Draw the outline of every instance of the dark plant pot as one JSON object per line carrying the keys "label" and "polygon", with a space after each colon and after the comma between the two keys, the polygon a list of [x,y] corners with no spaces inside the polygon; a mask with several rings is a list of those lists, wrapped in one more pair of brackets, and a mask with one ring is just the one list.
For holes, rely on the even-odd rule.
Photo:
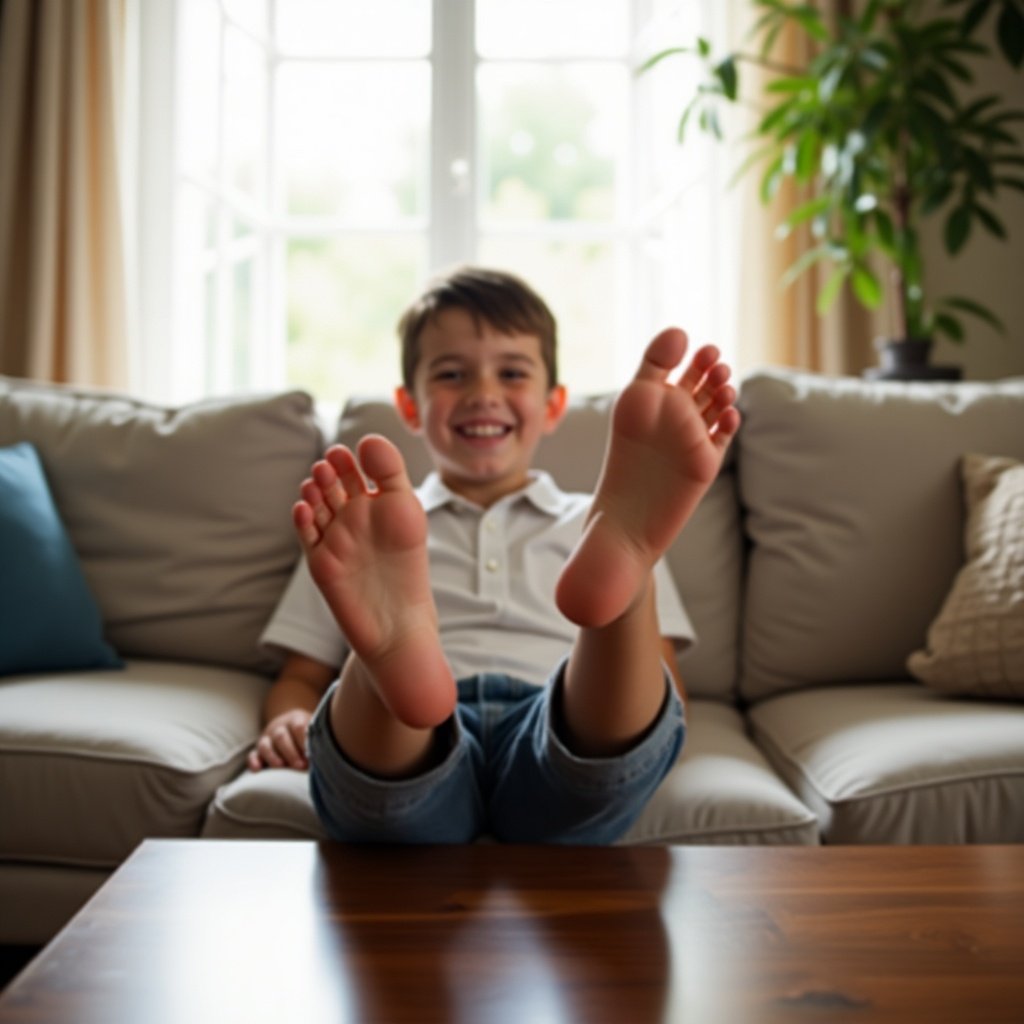
{"label": "dark plant pot", "polygon": [[920,338],[898,339],[878,338],[875,343],[876,347],[880,354],[880,366],[883,371],[910,370],[921,368],[929,365],[929,358],[933,343],[931,338]]}
{"label": "dark plant pot", "polygon": [[932,338],[917,338],[901,339],[877,338],[874,344],[880,355],[880,366],[865,371],[864,376],[873,379],[900,381],[923,380],[960,380],[962,375],[961,368],[953,366],[935,366],[928,361],[933,344]]}

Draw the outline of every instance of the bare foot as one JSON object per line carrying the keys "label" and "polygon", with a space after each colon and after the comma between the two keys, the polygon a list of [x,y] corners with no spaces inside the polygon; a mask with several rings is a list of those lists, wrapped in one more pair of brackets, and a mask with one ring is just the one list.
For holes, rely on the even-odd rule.
{"label": "bare foot", "polygon": [[618,619],[636,603],[647,587],[651,568],[676,537],[715,478],[727,447],[739,426],[739,414],[733,406],[735,391],[727,382],[731,372],[712,345],[699,349],[677,383],[669,383],[668,376],[682,361],[688,342],[683,331],[671,328],[660,333],[648,346],[636,375],[616,401],[604,464],[584,535],[562,573],[555,595],[560,610],[579,626],[600,628]]}
{"label": "bare foot", "polygon": [[427,527],[425,514],[412,489],[401,455],[389,440],[373,434],[360,441],[357,458],[347,447],[335,446],[313,468],[313,477],[302,484],[302,500],[293,507],[293,520],[312,574],[353,651],[369,674],[385,707],[401,722],[416,729],[437,726],[452,714],[456,698],[455,685],[438,637],[437,615],[430,585],[426,547]]}

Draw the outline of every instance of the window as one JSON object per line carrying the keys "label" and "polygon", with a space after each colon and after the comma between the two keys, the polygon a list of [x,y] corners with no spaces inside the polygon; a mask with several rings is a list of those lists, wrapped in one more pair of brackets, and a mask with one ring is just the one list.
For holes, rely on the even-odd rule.
{"label": "window", "polygon": [[141,7],[140,177],[142,181],[138,387],[167,401],[238,390],[302,387],[331,404],[355,393],[389,393],[397,378],[396,320],[430,272],[457,262],[481,262],[521,273],[546,298],[559,320],[562,375],[579,393],[620,387],[646,337],[666,322],[681,322],[699,339],[723,335],[711,271],[717,259],[714,149],[674,144],[685,65],[638,77],[633,72],[645,54],[701,33],[711,3],[654,0],[320,0],[148,0]]}

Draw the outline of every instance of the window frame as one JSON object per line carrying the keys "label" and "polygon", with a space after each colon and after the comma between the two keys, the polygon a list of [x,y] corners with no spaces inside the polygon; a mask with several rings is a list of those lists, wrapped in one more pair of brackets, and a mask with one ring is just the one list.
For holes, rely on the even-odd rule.
{"label": "window frame", "polygon": [[[148,127],[174,125],[180,113],[175,93],[181,6],[176,0],[135,0],[140,68],[137,102],[137,213],[134,243],[137,305],[133,317],[132,386],[157,401],[177,402],[234,390],[278,390],[287,387],[286,247],[299,225],[247,204],[221,182],[199,180],[179,168],[175,133]],[[621,298],[616,314],[613,378],[624,379],[649,333],[673,317],[671,297],[682,262],[677,257],[687,234],[678,214],[687,196],[720,187],[721,161],[710,147],[707,169],[693,181],[679,182],[641,204],[636,168],[621,167],[619,215],[614,222],[568,222],[515,226],[489,225],[479,215],[482,165],[477,134],[477,72],[488,59],[476,53],[475,0],[432,0],[432,38],[429,52],[424,58],[432,65],[428,207],[424,223],[397,229],[426,232],[427,271],[477,258],[477,242],[484,231],[510,235],[614,241]],[[216,257],[225,266],[246,252],[255,257],[249,370],[241,380],[234,374],[228,345],[207,352],[195,309],[182,301],[181,282],[175,271],[178,195],[183,183],[206,191],[220,205]],[[631,71],[645,56],[644,41],[657,31],[651,27],[657,0],[631,0],[631,38],[620,59]],[[267,52],[265,173],[273,175],[274,122],[273,82],[282,57],[269,36],[262,40]],[[645,126],[642,93],[649,85],[634,78],[629,89],[631,152],[643,152]],[[351,224],[328,221],[301,225],[301,233],[381,234],[396,230],[393,225]],[[721,335],[728,327],[730,303],[717,298],[699,333]],[[218,285],[218,334],[230,335],[232,311],[223,270]],[[710,232],[703,266],[723,267],[723,232]],[[232,214],[253,227],[247,244],[231,239],[228,224]],[[214,0],[221,15],[221,60],[223,69],[224,27],[231,20],[221,0]],[[711,0],[699,0],[703,18],[715,17]],[[717,272],[707,287],[721,293],[723,273]],[[594,55],[580,54],[551,61],[595,60]],[[269,19],[281,0],[268,0]],[[217,102],[224,106],[223,72]],[[663,255],[649,258],[644,253],[660,249]]]}

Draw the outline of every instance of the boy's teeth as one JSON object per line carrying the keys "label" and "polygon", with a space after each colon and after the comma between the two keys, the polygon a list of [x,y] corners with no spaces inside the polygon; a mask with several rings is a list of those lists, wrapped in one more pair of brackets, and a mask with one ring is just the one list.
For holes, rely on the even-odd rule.
{"label": "boy's teeth", "polygon": [[463,433],[472,437],[494,437],[499,436],[505,433],[505,428],[497,425],[481,425],[477,426],[466,426],[461,428]]}

